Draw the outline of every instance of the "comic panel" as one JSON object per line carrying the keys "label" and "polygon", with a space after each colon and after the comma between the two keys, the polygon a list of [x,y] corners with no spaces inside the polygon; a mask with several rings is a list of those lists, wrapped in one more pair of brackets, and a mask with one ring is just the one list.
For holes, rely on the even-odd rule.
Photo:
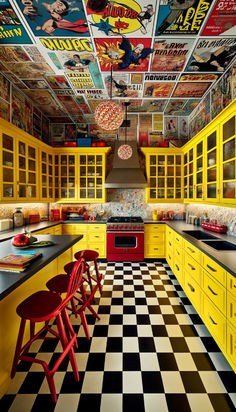
{"label": "comic panel", "polygon": [[69,84],[64,76],[50,75],[49,76],[45,76],[45,79],[50,87],[54,90],[55,89],[70,89],[70,85]]}
{"label": "comic panel", "polygon": [[178,72],[183,70],[188,59],[190,51],[193,45],[193,39],[186,39],[182,40],[178,39],[158,39],[160,38],[154,40],[154,51],[152,55],[152,59],[151,64],[150,71],[159,72]]}
{"label": "comic panel", "polygon": [[15,62],[13,63],[25,62],[29,61],[30,63],[30,59],[28,55],[25,51],[21,46],[3,46],[5,47],[0,47],[0,58],[1,62]]}
{"label": "comic panel", "polygon": [[[103,89],[104,87],[98,63],[94,52],[92,43],[90,39],[68,39],[63,38],[53,39],[48,38],[46,39],[40,38],[40,42],[43,47],[47,50],[53,50],[53,52],[48,52],[49,57],[58,69],[63,70],[67,73],[88,73],[91,75],[86,77],[90,77],[90,82],[93,85],[87,88]],[[84,76],[76,76],[80,79]],[[69,76],[70,78],[77,77],[75,76]]]}
{"label": "comic panel", "polygon": [[1,98],[8,102],[9,104],[10,100],[10,83],[0,72],[0,82]]}
{"label": "comic panel", "polygon": [[162,98],[170,97],[172,91],[175,85],[175,83],[171,82],[145,82],[144,84],[144,88],[143,97],[164,97]]}
{"label": "comic panel", "polygon": [[200,39],[195,47],[191,57],[186,67],[185,71],[208,72],[223,72],[234,58],[236,55],[236,39],[222,38],[223,39],[217,38],[219,39]]}
{"label": "comic panel", "polygon": [[36,105],[46,116],[57,116],[64,115],[65,113],[58,105],[56,101],[55,101],[53,97],[48,90],[25,90],[24,92]]}
{"label": "comic panel", "polygon": [[75,0],[70,2],[50,0],[46,1],[38,0],[31,0],[26,2],[25,0],[16,0],[27,23],[36,37],[43,36],[83,36],[90,36],[86,17],[85,16],[82,0]]}
{"label": "comic panel", "polygon": [[200,83],[194,82],[179,82],[176,87],[173,93],[173,97],[182,97],[186,98],[193,97],[202,97],[205,92],[211,84],[210,82],[204,82]]}
{"label": "comic panel", "polygon": [[111,65],[113,64],[114,71],[148,71],[149,62],[149,58],[153,51],[151,47],[151,39],[141,38],[131,38],[127,39],[124,35],[121,39],[102,39],[100,38],[94,39],[99,60],[101,71],[111,71]]}
{"label": "comic panel", "polygon": [[24,80],[23,83],[24,83],[26,88],[33,89],[47,89],[49,88],[47,82],[44,80]]}
{"label": "comic panel", "polygon": [[32,42],[16,13],[10,3],[6,0],[1,0],[0,5],[0,20],[1,24],[0,41],[5,44],[31,44]]}
{"label": "comic panel", "polygon": [[49,65],[45,63],[36,63],[28,62],[30,63],[25,62],[27,63],[8,63],[7,66],[10,71],[14,73],[14,75],[20,79],[41,80],[43,79],[43,75],[47,73],[53,73],[53,72]]}
{"label": "comic panel", "polygon": [[95,37],[119,36],[124,34],[127,36],[148,37],[152,36],[153,26],[156,10],[156,0],[152,1],[150,5],[150,0],[140,0],[136,1],[132,0],[120,0],[112,2],[104,2],[104,8],[101,7],[97,0],[86,1],[86,8],[88,19],[89,28],[94,36]]}
{"label": "comic panel", "polygon": [[185,105],[185,100],[170,100],[168,103],[166,108],[165,109],[165,114],[170,115],[175,115],[182,112],[183,108]]}
{"label": "comic panel", "polygon": [[219,35],[227,36],[231,36],[229,35],[235,36],[236,32],[236,0],[217,0],[217,1],[206,23],[201,35],[206,36],[221,36]]}
{"label": "comic panel", "polygon": [[205,82],[203,81],[209,82],[213,82],[219,79],[220,74],[207,73],[204,74],[183,74],[180,76],[179,81],[194,82],[194,81]]}
{"label": "comic panel", "polygon": [[156,31],[156,36],[165,35],[180,35],[182,34],[193,35],[197,35],[208,13],[210,7],[214,0],[171,0],[173,1],[160,0],[160,4],[158,14],[157,26]]}
{"label": "comic panel", "polygon": [[112,77],[108,74],[104,75],[104,82],[107,92],[108,96],[118,97],[137,98],[141,98],[142,96],[143,88],[142,84],[138,83],[131,83],[130,76],[130,74],[119,73],[115,72]]}

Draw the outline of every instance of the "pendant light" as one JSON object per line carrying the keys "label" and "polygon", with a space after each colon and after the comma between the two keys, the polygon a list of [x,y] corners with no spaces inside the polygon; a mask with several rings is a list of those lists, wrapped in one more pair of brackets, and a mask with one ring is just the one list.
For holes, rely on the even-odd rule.
{"label": "pendant light", "polygon": [[131,158],[132,154],[132,148],[131,146],[127,144],[127,127],[128,123],[127,114],[127,108],[130,104],[130,102],[124,102],[123,104],[125,107],[125,119],[124,123],[125,131],[125,144],[121,145],[118,150],[118,154],[119,158],[123,160],[127,160]]}

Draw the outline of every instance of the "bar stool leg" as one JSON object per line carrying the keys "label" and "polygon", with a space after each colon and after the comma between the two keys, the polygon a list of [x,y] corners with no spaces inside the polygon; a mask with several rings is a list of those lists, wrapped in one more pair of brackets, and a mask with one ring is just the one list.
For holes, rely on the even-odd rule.
{"label": "bar stool leg", "polygon": [[97,280],[99,287],[100,294],[102,295],[102,283],[101,285],[102,278],[102,274],[99,273],[98,264],[97,265],[97,261],[95,258],[94,263],[96,274]]}
{"label": "bar stool leg", "polygon": [[15,375],[18,362],[21,351],[22,344],[23,340],[24,333],[26,320],[22,318],[21,320],[19,332],[17,340],[16,348],[13,363],[11,373],[11,377],[12,379]]}

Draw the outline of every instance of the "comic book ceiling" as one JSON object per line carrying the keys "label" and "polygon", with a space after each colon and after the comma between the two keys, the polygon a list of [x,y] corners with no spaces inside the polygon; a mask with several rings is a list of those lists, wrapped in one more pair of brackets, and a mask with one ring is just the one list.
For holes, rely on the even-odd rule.
{"label": "comic book ceiling", "polygon": [[[211,87],[234,61],[236,54],[236,0],[92,0],[0,0],[0,72],[28,97],[29,97],[48,119],[54,122],[89,122],[92,117],[98,103],[103,99],[108,99],[112,92],[113,99],[131,102],[128,111],[137,113],[162,112],[166,115],[188,116]],[[7,93],[1,95],[1,105],[9,103]],[[111,83],[111,64],[113,68],[113,74]]]}

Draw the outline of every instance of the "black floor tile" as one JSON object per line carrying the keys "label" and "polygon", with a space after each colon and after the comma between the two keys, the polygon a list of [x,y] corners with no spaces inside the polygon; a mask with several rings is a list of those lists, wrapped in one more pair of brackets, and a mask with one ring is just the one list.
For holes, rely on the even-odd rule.
{"label": "black floor tile", "polygon": [[172,347],[173,351],[176,352],[189,352],[189,350],[186,342],[184,338],[178,337],[171,337],[170,340]]}
{"label": "black floor tile", "polygon": [[135,305],[146,305],[147,303],[146,298],[135,298]]}
{"label": "black floor tile", "polygon": [[123,336],[125,337],[138,336],[137,330],[137,326],[135,325],[123,325]]}
{"label": "black floor tile", "polygon": [[104,373],[103,382],[102,393],[122,393],[122,372],[110,371],[109,372],[105,371]]}
{"label": "black floor tile", "polygon": [[98,312],[96,313],[101,314],[110,314],[111,307],[107,305],[100,305],[98,309]]}
{"label": "black floor tile", "polygon": [[107,341],[106,352],[122,352],[122,337],[108,337]]}
{"label": "black floor tile", "polygon": [[106,337],[108,333],[108,326],[106,325],[95,325],[93,335],[95,337]]}
{"label": "black floor tile", "polygon": [[186,393],[206,393],[206,389],[205,388],[198,372],[196,371],[184,371],[180,372],[181,376],[184,386]]}
{"label": "black floor tile", "polygon": [[150,324],[150,320],[149,315],[141,315],[137,314],[137,324],[140,325],[148,325]]}
{"label": "black floor tile", "polygon": [[123,353],[123,370],[126,371],[139,371],[141,370],[140,359],[139,353]]}
{"label": "black floor tile", "polygon": [[135,306],[127,305],[128,306],[124,306],[123,309],[123,313],[126,314],[136,314],[136,310]]}
{"label": "black floor tile", "polygon": [[158,307],[158,302],[157,300],[157,305],[148,305],[148,308],[149,314],[161,314],[161,311],[159,305]]}
{"label": "black floor tile", "polygon": [[232,371],[219,371],[218,373],[228,393],[234,393],[236,390],[236,374]]}
{"label": "black floor tile", "polygon": [[192,412],[186,395],[184,394],[166,394],[166,399],[168,407],[168,411],[171,412]]}
{"label": "black floor tile", "polygon": [[201,337],[201,339],[203,343],[206,348],[207,352],[220,352],[220,350],[218,346],[212,337]]}
{"label": "black floor tile", "polygon": [[114,315],[110,315],[110,317],[109,324],[112,325],[117,324],[122,325],[123,323],[123,316],[118,314],[112,314]]}
{"label": "black floor tile", "polygon": [[178,322],[176,316],[174,315],[168,314],[170,315],[166,314],[163,314],[164,323],[167,325],[178,324]]}
{"label": "black floor tile", "polygon": [[124,394],[123,397],[123,407],[122,412],[128,412],[132,411],[139,412],[145,412],[144,401],[143,395],[141,394]]}
{"label": "black floor tile", "polygon": [[215,412],[231,412],[236,410],[228,394],[209,394],[209,397],[211,401],[214,411]]}
{"label": "black floor tile", "polygon": [[208,353],[192,353],[192,357],[199,372],[200,371],[210,371],[215,370],[214,364],[213,363]]}
{"label": "black floor tile", "polygon": [[90,353],[88,357],[87,366],[86,365],[86,370],[91,371],[103,371],[104,369],[105,357],[105,353]]}
{"label": "black floor tile", "polygon": [[9,410],[11,405],[13,402],[15,398],[15,394],[6,394],[6,395],[1,398],[3,399],[0,399],[0,411],[1,411],[5,412]]}
{"label": "black floor tile", "polygon": [[78,408],[78,411],[83,412],[85,411],[100,412],[101,396],[101,394],[81,394],[80,396]]}
{"label": "black floor tile", "polygon": [[173,353],[159,353],[157,354],[160,368],[161,371],[178,371],[178,368],[177,363],[175,357]]}
{"label": "black floor tile", "polygon": [[140,337],[138,338],[139,344],[139,351],[142,352],[154,352],[156,351],[154,341],[152,337]]}
{"label": "black floor tile", "polygon": [[75,381],[73,372],[68,371],[65,375],[61,388],[60,393],[68,394],[73,393],[73,394],[80,393],[81,391],[82,386],[84,377],[84,372],[79,372],[79,382]]}
{"label": "black floor tile", "polygon": [[152,326],[153,336],[156,337],[167,337],[168,335],[165,325],[152,325],[151,328]]}
{"label": "black floor tile", "polygon": [[191,337],[198,336],[197,332],[194,326],[192,325],[180,325],[180,327],[182,331],[184,336],[187,337]]}
{"label": "black floor tile", "polygon": [[142,373],[143,391],[145,393],[164,393],[164,388],[160,372],[143,371]]}

